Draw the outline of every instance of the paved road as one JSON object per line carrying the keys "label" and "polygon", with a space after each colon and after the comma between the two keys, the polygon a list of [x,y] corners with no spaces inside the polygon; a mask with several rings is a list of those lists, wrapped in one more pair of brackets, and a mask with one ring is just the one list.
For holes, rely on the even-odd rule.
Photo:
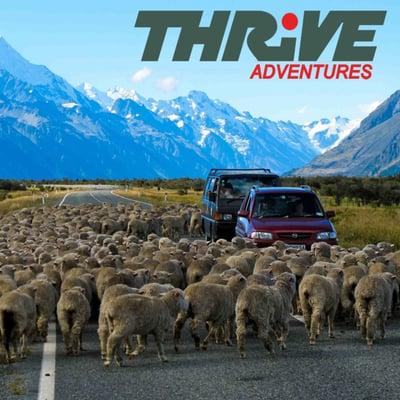
{"label": "paved road", "polygon": [[83,191],[73,192],[67,193],[61,201],[60,200],[59,206],[63,205],[67,205],[74,206],[82,204],[97,204],[109,203],[115,205],[120,204],[124,204],[139,203],[146,208],[150,208],[152,204],[148,203],[130,199],[126,197],[116,194],[110,189],[100,189],[102,190]]}
{"label": "paved road", "polygon": [[[336,339],[328,339],[325,331],[318,344],[312,347],[307,344],[303,323],[292,320],[288,341],[288,349],[283,352],[277,349],[274,355],[267,355],[259,341],[251,336],[248,340],[248,357],[244,360],[239,359],[236,348],[210,344],[208,351],[196,352],[186,329],[179,355],[174,353],[171,341],[167,342],[166,349],[170,362],[162,364],[158,361],[154,342],[150,337],[148,349],[140,358],[126,362],[125,367],[104,369],[100,358],[95,323],[89,325],[84,338],[85,353],[78,357],[65,357],[62,341],[58,332],[57,339],[55,382],[55,400],[120,399],[160,400],[169,399],[317,399],[329,400],[346,399],[399,399],[400,387],[400,318],[388,322],[387,339],[380,341],[370,350],[354,330],[343,325],[336,326]],[[20,385],[25,393],[18,399],[37,399],[38,382],[42,345],[35,344],[28,360],[9,366],[0,366],[0,399],[18,398],[9,393]]]}

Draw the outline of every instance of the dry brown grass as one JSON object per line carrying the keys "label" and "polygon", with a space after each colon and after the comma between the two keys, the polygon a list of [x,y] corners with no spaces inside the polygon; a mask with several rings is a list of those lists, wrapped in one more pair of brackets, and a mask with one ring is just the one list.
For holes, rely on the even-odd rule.
{"label": "dry brown grass", "polygon": [[[24,208],[33,207],[38,207],[42,206],[42,197],[38,194],[30,192],[10,192],[10,198],[0,201],[0,215],[3,215],[9,212]],[[51,192],[45,199],[45,206],[53,206],[57,204],[62,198],[66,192]]]}

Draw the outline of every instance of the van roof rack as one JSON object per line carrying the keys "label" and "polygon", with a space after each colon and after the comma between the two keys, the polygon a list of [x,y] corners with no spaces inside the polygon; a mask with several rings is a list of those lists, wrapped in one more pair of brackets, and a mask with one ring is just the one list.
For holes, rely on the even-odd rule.
{"label": "van roof rack", "polygon": [[266,168],[245,169],[228,169],[216,168],[212,168],[209,173],[210,175],[219,173],[238,174],[252,174],[256,173],[267,174],[271,174],[271,170]]}
{"label": "van roof rack", "polygon": [[312,191],[314,190],[310,187],[312,186],[306,185],[301,185],[300,187],[305,190]]}

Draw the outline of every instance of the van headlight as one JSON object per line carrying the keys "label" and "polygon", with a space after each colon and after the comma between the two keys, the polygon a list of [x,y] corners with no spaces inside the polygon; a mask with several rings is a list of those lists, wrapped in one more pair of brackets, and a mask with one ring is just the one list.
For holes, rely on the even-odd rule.
{"label": "van headlight", "polygon": [[317,240],[323,240],[336,239],[337,237],[337,235],[335,231],[331,232],[321,232],[317,234]]}
{"label": "van headlight", "polygon": [[254,239],[271,240],[272,240],[272,233],[266,232],[258,232],[256,231],[251,233],[251,238]]}
{"label": "van headlight", "polygon": [[223,214],[222,218],[223,218],[224,221],[231,221],[233,217],[232,214]]}

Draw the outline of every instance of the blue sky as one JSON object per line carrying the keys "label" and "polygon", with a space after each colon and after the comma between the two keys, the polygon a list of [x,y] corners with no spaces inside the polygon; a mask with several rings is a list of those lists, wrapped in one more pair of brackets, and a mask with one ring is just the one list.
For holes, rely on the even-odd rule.
{"label": "blue sky", "polygon": [[[273,119],[292,120],[302,122],[339,115],[357,118],[363,116],[371,104],[384,99],[400,87],[398,76],[400,61],[400,2],[396,0],[370,1],[326,0],[234,1],[204,1],[188,6],[188,1],[162,1],[148,0],[144,2],[121,0],[106,1],[78,0],[61,1],[47,0],[2,0],[0,11],[0,33],[15,49],[32,62],[45,65],[75,85],[85,81],[103,90],[117,85],[135,89],[145,97],[170,98],[186,94],[193,89],[206,91],[210,97],[229,102],[240,110],[244,110]],[[263,10],[271,12],[279,20],[286,12],[293,12],[301,16],[305,9],[327,11],[337,9],[373,9],[388,10],[385,25],[377,28],[375,42],[378,46],[374,64],[374,76],[370,81],[347,81],[250,81],[248,77],[257,60],[245,49],[240,60],[234,63],[213,62],[209,63],[199,62],[200,47],[193,52],[191,61],[179,63],[170,61],[176,41],[176,31],[169,34],[159,62],[153,63],[140,62],[147,35],[147,29],[133,28],[138,11],[147,9],[204,9],[203,23],[208,24],[213,10]],[[147,78],[134,82],[131,76],[146,67],[151,73]],[[325,61],[330,56],[328,47]]]}

